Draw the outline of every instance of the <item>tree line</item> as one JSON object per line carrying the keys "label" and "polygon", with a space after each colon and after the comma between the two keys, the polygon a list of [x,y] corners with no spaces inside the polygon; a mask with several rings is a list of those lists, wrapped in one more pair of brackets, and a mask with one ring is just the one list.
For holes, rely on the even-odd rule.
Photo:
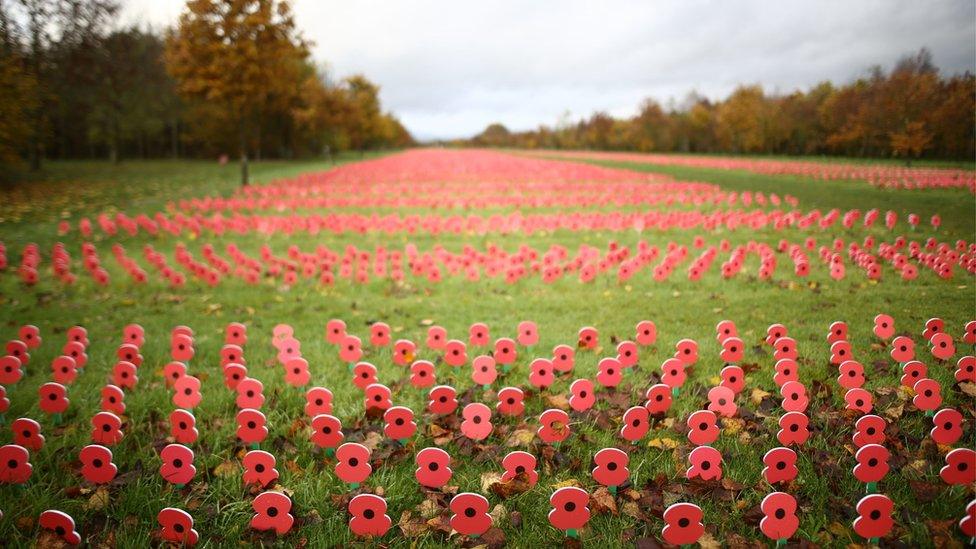
{"label": "tree line", "polygon": [[655,152],[805,155],[839,155],[857,157],[898,157],[908,160],[921,157],[972,160],[976,155],[976,79],[970,72],[943,77],[933,63],[930,52],[924,48],[917,53],[900,59],[889,72],[875,66],[863,77],[841,86],[825,81],[807,90],[784,94],[767,94],[760,85],[740,85],[729,97],[715,102],[692,92],[682,104],[665,109],[652,98],[644,101],[635,117],[619,119],[599,111],[575,124],[565,119],[554,127],[544,125],[532,131],[512,132],[499,123],[492,124],[475,137],[457,144],[478,146],[553,149],[586,149]]}
{"label": "tree line", "polygon": [[36,170],[44,159],[206,157],[225,154],[242,158],[291,158],[343,151],[401,147],[414,143],[412,137],[394,115],[382,109],[378,86],[361,74],[339,80],[310,57],[310,43],[300,33],[287,0],[188,0],[176,26],[162,30],[114,25],[120,4],[114,0],[0,0],[0,164],[26,163]]}

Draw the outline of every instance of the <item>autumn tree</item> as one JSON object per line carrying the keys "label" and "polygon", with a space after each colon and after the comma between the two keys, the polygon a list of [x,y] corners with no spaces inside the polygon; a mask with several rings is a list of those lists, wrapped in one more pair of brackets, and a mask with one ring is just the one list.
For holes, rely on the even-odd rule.
{"label": "autumn tree", "polygon": [[274,113],[289,113],[298,102],[309,45],[298,31],[288,2],[284,0],[189,0],[179,19],[177,28],[167,37],[165,59],[167,69],[176,81],[178,93],[188,101],[206,104],[215,127],[228,129],[236,138],[240,155],[242,184],[248,184],[248,151],[260,147],[261,123]]}

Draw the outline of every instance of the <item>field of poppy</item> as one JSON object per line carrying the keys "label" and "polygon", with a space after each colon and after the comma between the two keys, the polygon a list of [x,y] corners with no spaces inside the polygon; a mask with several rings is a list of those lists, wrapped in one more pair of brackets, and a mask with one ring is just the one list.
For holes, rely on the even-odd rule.
{"label": "field of poppy", "polygon": [[305,547],[345,545],[533,547],[588,544],[647,547],[678,545],[963,546],[976,534],[976,407],[976,289],[976,234],[971,171],[905,173],[827,165],[815,178],[788,163],[741,167],[679,161],[659,165],[630,157],[549,158],[480,150],[423,149],[327,163],[258,163],[253,186],[237,188],[232,169],[201,163],[53,164],[43,180],[0,189],[0,342],[6,342],[0,365],[0,538],[12,545],[146,546],[146,540],[213,546],[254,543]]}

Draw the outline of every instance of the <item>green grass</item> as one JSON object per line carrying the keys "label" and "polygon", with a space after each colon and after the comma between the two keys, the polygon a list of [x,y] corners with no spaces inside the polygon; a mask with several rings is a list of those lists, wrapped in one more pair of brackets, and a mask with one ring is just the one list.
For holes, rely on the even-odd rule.
{"label": "green grass", "polygon": [[[74,287],[61,287],[46,274],[36,288],[24,289],[10,272],[0,275],[0,340],[12,339],[21,323],[40,325],[45,344],[31,357],[26,378],[7,391],[12,403],[7,420],[26,415],[41,421],[48,445],[32,459],[35,474],[25,489],[0,485],[0,538],[12,546],[30,546],[38,532],[30,520],[49,507],[70,512],[90,545],[112,541],[122,547],[144,547],[157,527],[155,516],[166,505],[189,510],[206,546],[228,546],[243,543],[315,547],[352,544],[343,503],[333,499],[349,490],[332,474],[332,462],[312,447],[303,428],[289,438],[294,420],[303,417],[303,393],[285,384],[270,344],[271,329],[280,322],[292,324],[313,372],[313,382],[335,392],[335,415],[343,420],[347,440],[358,441],[382,422],[362,420],[361,392],[351,386],[346,366],[323,337],[326,320],[340,317],[366,341],[370,322],[383,319],[393,327],[395,337],[424,342],[428,321],[444,326],[451,337],[465,339],[471,322],[488,322],[493,337],[512,336],[520,319],[539,323],[541,342],[532,350],[521,349],[516,369],[495,386],[527,386],[527,363],[561,343],[573,343],[579,328],[590,324],[600,329],[601,351],[578,353],[574,377],[594,377],[598,359],[613,353],[613,339],[631,339],[638,320],[653,319],[658,326],[658,344],[641,352],[640,369],[618,388],[635,405],[677,340],[687,337],[699,341],[701,359],[668,415],[679,427],[690,412],[702,407],[721,367],[714,328],[719,319],[734,319],[748,348],[746,363],[758,363],[738,404],[755,411],[749,396],[754,387],[774,393],[772,356],[761,343],[769,323],[784,322],[800,346],[803,383],[824,382],[829,392],[810,402],[813,436],[799,453],[800,478],[788,489],[799,501],[801,525],[796,537],[831,547],[863,542],[851,529],[854,505],[865,490],[849,473],[855,462],[848,448],[853,420],[839,411],[843,402],[824,338],[830,321],[847,320],[855,357],[865,365],[869,391],[897,387],[898,368],[871,335],[872,317],[881,311],[894,315],[899,332],[911,333],[934,378],[943,385],[945,404],[961,408],[968,420],[962,446],[974,446],[973,403],[952,381],[953,366],[932,361],[919,336],[925,319],[939,315],[957,339],[976,304],[972,278],[961,274],[947,282],[924,270],[915,282],[902,282],[888,268],[880,284],[871,284],[851,265],[846,280],[833,282],[814,256],[811,284],[795,284],[785,256],[771,282],[756,281],[757,260],[752,256],[738,279],[724,282],[713,268],[699,284],[686,281],[682,265],[666,283],[653,283],[646,270],[625,286],[606,276],[587,286],[569,277],[549,286],[534,278],[510,286],[491,278],[474,285],[456,277],[435,285],[411,277],[401,286],[385,280],[358,286],[340,278],[332,289],[303,282],[289,289],[267,280],[254,288],[232,279],[213,289],[191,281],[185,291],[173,291],[154,278],[144,287],[131,286],[110,256],[111,238],[96,241],[113,283],[100,289],[82,274]],[[717,540],[761,539],[755,507],[771,489],[761,478],[761,455],[774,446],[778,409],[746,423],[749,438],[725,432],[717,442],[734,489],[685,497],[677,493],[691,485],[681,479],[690,447],[681,431],[659,422],[635,448],[616,435],[623,406],[603,394],[596,409],[609,413],[613,429],[601,429],[590,416],[573,415],[573,436],[559,448],[562,466],[543,466],[537,488],[507,500],[485,493],[491,503],[521,513],[521,522],[500,522],[511,548],[561,545],[562,536],[546,522],[552,485],[572,478],[591,489],[590,458],[600,447],[617,446],[629,450],[632,483],[646,495],[639,520],[624,513],[595,515],[581,535],[586,545],[629,546],[644,537],[660,538],[662,507],[681,499],[702,505],[709,534]],[[38,185],[38,190],[0,193],[0,236],[14,265],[25,242],[38,241],[46,259],[58,219],[93,215],[112,206],[132,213],[157,211],[169,197],[231,192],[237,167],[184,161],[122,164],[50,163],[41,183],[20,182],[18,190]],[[271,434],[262,447],[277,456],[282,486],[292,491],[299,529],[278,540],[249,530],[250,498],[237,473],[224,479],[212,471],[226,461],[236,462],[242,449],[235,441],[234,397],[223,385],[219,365],[224,326],[233,320],[248,323],[249,341],[244,351],[250,373],[264,383]],[[909,404],[891,432],[892,470],[879,488],[895,501],[897,526],[889,540],[916,546],[935,546],[937,521],[959,521],[973,488],[946,488],[937,477],[943,458],[927,436],[931,421]],[[652,168],[685,179],[716,183],[732,190],[757,190],[798,196],[802,208],[875,208],[943,214],[944,229],[939,238],[974,240],[973,196],[961,191],[882,191],[855,183],[824,183],[706,170]],[[107,506],[86,507],[90,494],[78,495],[77,453],[89,440],[89,419],[99,408],[98,390],[107,382],[124,324],[142,323],[147,335],[138,388],[127,394],[126,438],[113,450],[126,483],[110,487]],[[512,251],[524,243],[543,249],[556,242],[575,250],[580,242],[603,248],[611,238],[632,247],[640,237],[632,233],[555,233],[530,236],[324,235],[120,239],[142,265],[141,246],[147,242],[169,255],[180,240],[197,255],[204,241],[221,251],[231,241],[253,255],[266,242],[280,256],[291,243],[308,252],[321,242],[339,251],[347,245],[400,247],[411,241],[424,251],[438,242],[453,251],[492,242]],[[188,324],[196,333],[196,353],[189,370],[203,379],[204,401],[198,409],[197,478],[185,492],[174,491],[159,478],[157,451],[168,432],[167,414],[174,409],[160,373],[169,356],[169,332],[176,324]],[[413,453],[433,443],[426,430],[432,418],[418,413],[419,430],[407,453],[393,453],[389,441],[376,450],[388,458],[365,485],[385,493],[394,527],[379,543],[395,546],[437,546],[457,544],[438,531],[407,539],[395,525],[405,511],[414,513],[425,497],[413,478]],[[72,324],[86,325],[90,335],[89,365],[70,390],[71,407],[59,429],[37,409],[37,393]],[[452,486],[481,493],[480,479],[510,450],[496,431],[482,449],[452,442],[445,447],[455,458]],[[404,381],[409,373],[391,363],[388,349],[364,349],[386,385],[399,387],[393,401],[421,411],[427,394]],[[738,231],[709,234],[709,242],[801,240],[808,232]],[[328,167],[320,163],[257,163],[254,178],[264,181]],[[534,430],[546,401],[529,397],[523,420],[495,417],[496,430],[510,432],[523,424]],[[467,370],[438,365],[438,382],[453,385],[462,393],[473,387]],[[818,242],[888,234],[877,228],[815,232]],[[651,243],[663,247],[669,240],[690,244],[695,231],[642,234]],[[897,393],[877,395],[879,412],[899,404]],[[80,240],[74,233],[63,239],[76,262],[80,255]],[[649,447],[653,438],[678,441],[675,451]],[[566,394],[571,376],[550,387],[549,394]],[[474,387],[471,398],[494,404],[494,396]],[[932,499],[916,497],[920,486],[936,490]],[[963,541],[951,523],[948,535]],[[666,474],[663,490],[653,481]],[[436,357],[421,346],[423,359]],[[540,456],[539,445],[524,449]]]}

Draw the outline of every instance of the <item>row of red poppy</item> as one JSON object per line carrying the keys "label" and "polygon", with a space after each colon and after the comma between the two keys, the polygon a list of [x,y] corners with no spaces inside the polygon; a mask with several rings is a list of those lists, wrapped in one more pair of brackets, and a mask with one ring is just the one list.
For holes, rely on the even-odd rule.
{"label": "row of red poppy", "polygon": [[581,151],[544,151],[530,154],[561,157],[569,159],[590,159],[645,163],[668,166],[676,166],[728,170],[741,170],[766,175],[788,175],[810,178],[816,180],[863,180],[876,187],[899,189],[930,189],[961,188],[976,192],[976,171],[959,169],[911,167],[884,165],[854,164],[843,162],[833,162],[737,158],[709,156]]}
{"label": "row of red poppy", "polygon": [[[807,401],[803,387],[794,380],[784,381],[778,375],[790,375],[789,370],[783,371],[782,362],[787,361],[795,376],[796,343],[786,336],[786,329],[781,325],[773,325],[768,329],[767,342],[773,341],[778,372],[777,383],[782,383],[783,405],[789,412],[780,421],[781,430],[778,434],[781,445],[802,444],[808,436],[806,416],[802,413]],[[696,444],[711,444],[718,434],[715,411],[727,415],[735,413],[733,389],[744,387],[744,373],[737,366],[729,366],[722,372],[723,384],[709,391],[710,409],[697,412],[688,419],[690,440]],[[878,482],[887,472],[887,451],[877,443],[883,441],[884,420],[877,416],[867,415],[858,420],[854,441],[862,449],[857,452],[858,465],[854,469],[855,476],[865,482]],[[313,442],[327,448],[334,448],[342,441],[341,424],[335,418],[318,412],[330,411],[331,395],[326,389],[312,389],[308,394],[307,412],[317,414],[313,421]],[[369,449],[354,443],[347,443],[339,447],[336,474],[345,481],[357,483],[367,479],[369,471]],[[440,487],[450,479],[449,456],[442,450],[432,448],[417,455],[419,481],[427,486]],[[627,454],[615,449],[605,449],[597,454],[593,474],[596,481],[609,486],[617,486],[626,480]],[[853,361],[844,359],[850,355],[850,347],[846,340],[846,324],[838,322],[831,326],[827,338],[831,344],[832,362],[841,364],[840,384],[852,390],[861,386],[853,378],[856,369],[849,366]],[[177,485],[190,481],[195,471],[192,467],[193,452],[177,443],[164,450],[162,476]],[[109,482],[116,474],[109,449],[95,444],[82,451],[83,473],[90,482]],[[688,456],[691,464],[685,476],[712,479],[721,478],[721,454],[709,446],[699,446]],[[791,480],[795,475],[795,453],[785,447],[772,450],[764,458],[764,477],[771,483]],[[787,539],[796,531],[795,502],[790,495],[776,495],[769,507],[787,513],[788,521],[771,520],[762,531],[774,539]],[[951,483],[969,483],[968,474],[976,469],[976,463],[970,464],[976,456],[971,450],[958,449],[948,453],[942,473],[943,479]],[[568,435],[569,418],[563,410],[547,410],[539,420],[543,425],[539,431],[540,438],[549,443],[565,440]],[[949,408],[936,415],[932,436],[941,444],[951,444],[961,436],[961,415]],[[253,409],[244,409],[238,415],[238,437],[249,443],[260,442],[267,434],[263,414]],[[402,407],[391,407],[385,412],[387,436],[398,439],[412,437],[417,427],[412,420],[412,412]],[[723,359],[736,359],[735,353],[741,353],[742,343],[737,337],[734,323],[725,320],[717,326],[717,338],[723,343]],[[297,344],[289,327],[280,324],[275,331],[274,341],[280,352],[288,353],[284,363],[294,362]],[[192,334],[182,327],[173,333],[173,356],[188,360],[192,355]],[[94,420],[93,441],[113,445],[121,438],[117,422],[99,424]],[[133,325],[126,328],[125,341],[119,355],[134,360],[131,350],[142,343],[143,335],[140,327]],[[861,532],[881,531],[882,536],[891,526],[890,512],[882,521],[875,517],[855,524],[855,529],[866,537],[874,537]],[[259,452],[253,459],[245,458],[245,462],[254,461],[255,472],[245,472],[245,483],[250,475],[264,473],[270,475],[274,468],[273,455]],[[930,319],[923,334],[936,347],[945,341],[944,324],[938,319]],[[482,438],[481,433],[485,431],[476,420],[483,415],[481,408],[473,409],[478,403],[465,407],[465,421],[474,420],[469,432],[461,425],[466,435]],[[506,474],[518,474],[518,467],[535,469],[534,457],[527,453],[531,463],[525,461],[523,456],[513,454],[506,458]],[[646,424],[646,419],[635,418],[631,424],[632,408],[625,416],[621,435],[630,440],[639,433],[638,422]],[[890,337],[894,329],[894,321],[886,315],[879,315],[875,320],[875,333],[881,338]],[[227,333],[228,346],[246,341],[246,327],[232,323]],[[900,359],[908,358],[912,350],[902,335],[893,341],[892,355]],[[663,385],[664,391],[657,391],[658,385],[649,390],[647,407],[659,407],[662,394],[670,401],[669,386]],[[526,322],[520,326],[519,334],[528,343],[538,336],[533,323]],[[676,353],[675,364],[681,363],[678,357],[690,360],[695,354],[694,348],[686,344]],[[638,327],[638,335],[647,338],[654,336],[653,325],[645,321]],[[334,340],[345,330],[339,321],[332,321],[327,332]],[[21,331],[27,340],[40,344],[37,331],[28,326]],[[198,397],[181,401],[181,392],[178,386],[174,400],[179,405],[194,405],[200,401]],[[436,346],[447,336],[434,327],[428,339]],[[26,434],[38,425],[24,417],[20,426]],[[35,431],[24,443],[43,443],[43,438]],[[867,506],[873,509],[889,500],[880,496],[871,500],[876,503]],[[488,327],[474,326],[471,334],[481,337]],[[665,362],[665,375],[671,373],[672,381],[678,381],[681,376],[669,371]],[[441,471],[425,481],[424,465],[428,471]],[[976,335],[976,323],[970,323],[968,335]],[[254,398],[254,393],[243,395],[238,384],[238,397]],[[916,382],[917,401],[924,395]],[[84,342],[75,330],[73,342]],[[228,357],[243,360],[242,356],[234,358],[234,352],[241,349],[237,346]],[[405,409],[407,417],[397,413],[397,408]],[[434,413],[451,413],[446,410],[430,410]],[[776,512],[777,519],[783,519],[783,512]],[[29,463],[19,470],[29,472]],[[189,415],[189,420],[193,422],[192,413],[177,410]],[[858,374],[863,384],[863,370]],[[388,389],[384,401],[389,402]],[[383,335],[382,325],[377,335]],[[848,397],[848,408],[853,404]],[[790,455],[794,464],[790,468]],[[260,384],[254,388],[260,392]],[[393,414],[399,417],[391,421]],[[770,532],[778,532],[779,538]],[[764,512],[768,504],[764,501]]]}
{"label": "row of red poppy", "polygon": [[[104,214],[97,218],[98,227],[105,236],[138,236],[142,233],[149,236],[200,236],[206,232],[214,235],[235,234],[289,235],[299,233],[364,234],[368,233],[407,234],[543,234],[558,230],[574,231],[662,231],[700,229],[708,231],[721,230],[759,230],[768,228],[778,231],[794,228],[808,230],[832,228],[839,222],[844,228],[853,229],[860,219],[866,227],[874,226],[880,212],[875,208],[864,214],[859,209],[823,211],[816,209],[806,211],[728,208],[708,211],[677,209],[634,211],[584,211],[540,213],[471,214],[467,215],[401,214],[315,213],[282,215],[236,214],[228,217],[219,212],[210,216],[156,213],[152,218],[142,213],[133,217],[117,212],[114,220]],[[95,229],[88,217],[78,221],[78,230],[84,238],[95,238]],[[897,227],[898,215],[890,210],[884,217],[890,231]],[[911,229],[915,230],[923,220],[914,213],[906,216]],[[941,226],[941,218],[937,213],[928,220],[935,231]],[[59,233],[71,232],[71,223],[65,221],[59,224]]]}
{"label": "row of red poppy", "polygon": [[[184,244],[178,244],[174,256],[180,266],[203,283],[217,286],[228,275],[252,284],[260,282],[263,276],[281,277],[283,284],[294,285],[302,278],[316,278],[320,284],[333,285],[337,276],[367,284],[373,276],[403,282],[406,272],[435,283],[447,276],[463,276],[471,282],[479,281],[483,275],[491,278],[502,277],[510,285],[535,273],[547,284],[575,272],[582,283],[593,281],[598,275],[616,273],[617,282],[626,282],[658,258],[661,249],[641,239],[632,254],[631,248],[610,240],[605,252],[584,243],[572,258],[565,247],[556,244],[543,251],[524,244],[513,254],[491,244],[482,252],[467,244],[460,253],[453,253],[438,244],[429,252],[420,252],[414,244],[407,244],[402,252],[377,245],[373,252],[348,245],[342,255],[324,245],[318,245],[313,253],[304,252],[296,245],[289,245],[286,257],[276,256],[267,244],[261,246],[259,258],[250,257],[232,242],[225,248],[231,260],[219,255],[209,243],[200,248],[204,261],[198,261]],[[721,265],[721,277],[729,279],[741,273],[749,254],[759,255],[758,279],[765,280],[774,276],[777,263],[774,251],[788,254],[793,266],[793,276],[806,277],[812,272],[808,252],[816,250],[834,280],[845,279],[847,270],[842,252],[846,247],[848,259],[872,281],[882,277],[882,262],[887,262],[903,280],[915,280],[920,265],[944,279],[952,279],[957,267],[976,275],[976,245],[958,239],[954,246],[931,237],[923,243],[900,236],[890,242],[876,243],[874,237],[866,236],[862,244],[837,238],[829,245],[817,246],[816,238],[809,237],[800,244],[781,239],[775,249],[767,244],[753,241],[733,247],[727,239],[706,247],[705,237],[695,236],[691,249],[704,249],[686,268],[688,280],[698,281],[707,273],[721,252],[731,254]],[[187,283],[187,274],[169,264],[165,255],[146,243],[142,253],[163,281],[175,288]],[[666,255],[651,270],[654,281],[668,280],[680,264],[689,259],[689,247],[672,241],[665,247]],[[24,284],[33,285],[39,281],[40,252],[37,244],[27,244],[17,273]],[[106,285],[111,280],[93,243],[82,243],[83,266],[96,283]],[[52,271],[61,283],[73,284],[77,277],[71,270],[71,257],[60,241],[52,249]],[[149,281],[149,274],[117,243],[112,246],[113,257],[135,284]]]}

